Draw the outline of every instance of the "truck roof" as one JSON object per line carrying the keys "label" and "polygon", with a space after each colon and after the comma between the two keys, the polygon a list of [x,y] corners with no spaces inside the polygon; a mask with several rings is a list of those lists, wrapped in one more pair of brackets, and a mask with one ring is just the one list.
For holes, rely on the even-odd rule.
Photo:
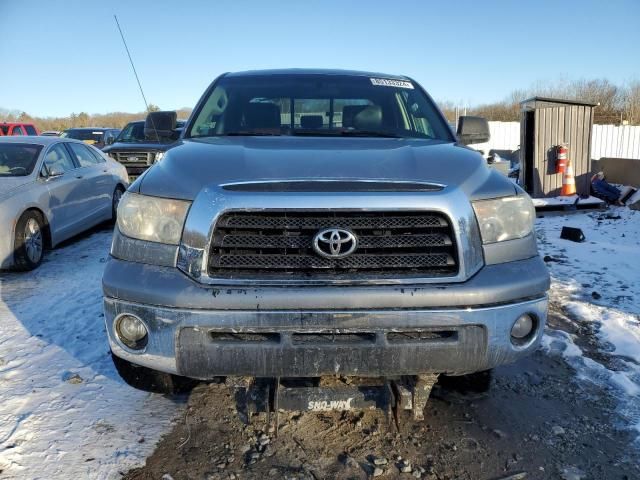
{"label": "truck roof", "polygon": [[118,128],[114,127],[71,127],[67,129],[64,131],[77,130],[87,130],[85,131],[92,130],[99,131],[114,130],[118,130]]}
{"label": "truck roof", "polygon": [[329,69],[305,68],[292,68],[290,69],[276,69],[252,70],[226,73],[225,76],[234,77],[262,76],[279,75],[336,75],[355,76],[374,77],[401,80],[410,80],[406,76],[355,70]]}

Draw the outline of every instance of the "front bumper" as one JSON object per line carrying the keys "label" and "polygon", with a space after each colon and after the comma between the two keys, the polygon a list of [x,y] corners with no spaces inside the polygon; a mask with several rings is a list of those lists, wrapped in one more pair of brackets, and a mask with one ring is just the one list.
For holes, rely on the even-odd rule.
{"label": "front bumper", "polygon": [[[110,259],[103,280],[106,325],[111,348],[116,355],[137,364],[165,372],[203,379],[224,375],[243,375],[263,377],[288,377],[328,375],[391,376],[431,373],[461,374],[484,370],[516,360],[537,348],[546,320],[549,277],[542,261],[537,257],[527,260],[485,267],[469,281],[459,284],[408,286],[274,287],[221,289],[197,284],[175,268],[152,266]],[[140,317],[149,329],[148,343],[142,351],[132,351],[120,342],[114,332],[114,320],[125,312]],[[516,319],[525,312],[536,318],[536,333],[525,344],[515,345],[510,341],[510,330]]]}

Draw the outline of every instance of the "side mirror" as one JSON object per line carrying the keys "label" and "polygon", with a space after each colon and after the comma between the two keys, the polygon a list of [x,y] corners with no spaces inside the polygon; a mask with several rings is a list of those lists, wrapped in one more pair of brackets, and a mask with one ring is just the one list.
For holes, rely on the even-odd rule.
{"label": "side mirror", "polygon": [[457,136],[460,143],[467,145],[487,142],[490,138],[489,126],[487,121],[484,117],[468,116],[461,116],[458,121]]}
{"label": "side mirror", "polygon": [[42,171],[42,176],[47,180],[51,180],[63,176],[65,172],[63,169],[55,165],[44,165]]}
{"label": "side mirror", "polygon": [[145,119],[144,132],[145,138],[152,141],[162,138],[172,138],[177,122],[177,113],[174,111],[159,111],[157,112],[150,112]]}
{"label": "side mirror", "polygon": [[109,135],[111,136],[108,136],[105,142],[106,145],[110,145],[114,143],[115,141],[115,136]]}

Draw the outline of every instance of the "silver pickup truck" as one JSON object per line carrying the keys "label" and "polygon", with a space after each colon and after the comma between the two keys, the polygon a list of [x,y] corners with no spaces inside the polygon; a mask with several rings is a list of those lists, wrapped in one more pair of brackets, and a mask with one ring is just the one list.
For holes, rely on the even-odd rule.
{"label": "silver pickup truck", "polygon": [[[465,145],[488,140],[487,122],[476,117],[461,117],[456,136],[424,88],[408,77],[364,72],[329,70],[273,70],[224,74],[215,80],[200,99],[176,146],[132,185],[120,203],[111,253],[103,278],[106,329],[117,370],[130,385],[156,391],[174,391],[189,385],[188,379],[205,380],[220,376],[271,378],[345,376],[394,378],[443,374],[454,376],[483,372],[531,353],[538,345],[546,319],[549,276],[537,250],[534,228],[535,211],[527,193],[488,166],[482,156]],[[350,402],[311,402],[307,405],[345,407]]]}

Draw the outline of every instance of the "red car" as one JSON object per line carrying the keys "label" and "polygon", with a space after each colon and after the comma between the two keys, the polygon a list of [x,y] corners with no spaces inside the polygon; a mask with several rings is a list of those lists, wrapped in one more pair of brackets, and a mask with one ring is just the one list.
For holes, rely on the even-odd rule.
{"label": "red car", "polygon": [[34,125],[30,123],[16,122],[4,122],[0,124],[0,135],[9,136],[35,136],[39,135],[39,131]]}

